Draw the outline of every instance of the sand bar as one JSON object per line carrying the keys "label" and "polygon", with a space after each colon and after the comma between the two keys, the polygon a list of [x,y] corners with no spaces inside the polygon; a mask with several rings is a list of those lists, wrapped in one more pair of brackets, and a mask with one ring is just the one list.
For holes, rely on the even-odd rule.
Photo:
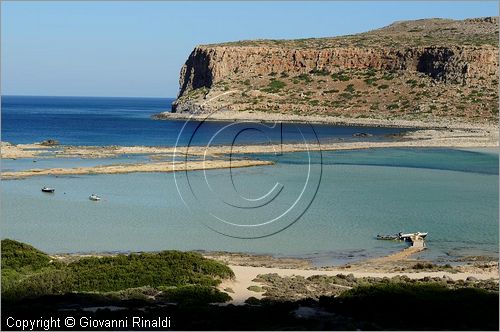
{"label": "sand bar", "polygon": [[454,129],[440,130],[432,129],[412,131],[388,141],[342,141],[318,144],[310,143],[291,144],[216,146],[204,147],[206,146],[177,147],[125,146],[60,146],[56,150],[36,143],[30,144],[20,144],[14,145],[3,141],[1,147],[2,158],[10,159],[23,158],[45,158],[49,157],[66,158],[108,158],[123,155],[143,154],[170,158],[175,154],[181,156],[185,154],[196,156],[214,156],[231,153],[259,153],[292,152],[311,150],[346,150],[376,148],[432,147],[477,148],[486,147],[493,148],[498,147],[499,136],[498,128],[490,127],[485,127],[481,129]]}
{"label": "sand bar", "polygon": [[111,165],[88,167],[66,168],[38,169],[32,169],[24,171],[10,172],[2,172],[2,179],[16,179],[39,175],[75,175],[98,174],[119,174],[137,172],[169,172],[178,171],[211,169],[234,168],[257,166],[272,165],[272,162],[255,160],[211,160],[209,161],[190,161],[187,163],[175,163],[169,162],[141,164]]}

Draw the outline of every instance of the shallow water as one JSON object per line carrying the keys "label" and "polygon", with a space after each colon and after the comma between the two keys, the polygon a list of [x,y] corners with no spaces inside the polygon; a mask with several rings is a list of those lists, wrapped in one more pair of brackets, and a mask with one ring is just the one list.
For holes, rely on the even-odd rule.
{"label": "shallow water", "polygon": [[136,154],[131,155],[122,155],[112,158],[60,158],[44,157],[12,159],[1,159],[1,170],[5,172],[19,171],[33,169],[65,168],[92,167],[104,165],[121,164],[138,163],[150,161],[149,155]]}
{"label": "shallow water", "polygon": [[[434,260],[448,261],[465,255],[487,255],[498,257],[498,153],[439,149],[374,149],[357,151],[323,152],[321,182],[313,203],[307,208],[307,197],[296,206],[306,211],[296,223],[272,236],[256,239],[236,239],[219,234],[208,228],[210,213],[241,224],[257,224],[285,211],[300,194],[309,166],[303,153],[287,153],[281,156],[263,156],[277,161],[276,165],[232,170],[232,183],[230,170],[197,171],[189,173],[190,183],[196,191],[199,204],[186,206],[179,196],[173,173],[143,173],[57,177],[34,177],[23,180],[2,181],[2,236],[24,241],[49,252],[104,251],[130,251],[176,249],[224,250],[311,258],[320,265],[349,261],[384,254],[404,248],[405,244],[374,240],[377,234],[420,231],[429,232],[427,244],[429,248],[423,255]],[[277,181],[283,188],[275,200],[259,209],[233,208],[220,201],[232,202],[235,198],[234,189],[249,202],[269,191]],[[53,195],[40,192],[42,185],[54,186],[57,192]],[[88,200],[88,195],[94,192],[101,194],[103,201],[96,203]],[[313,171],[317,171],[321,159],[316,153],[311,158]],[[181,188],[186,182],[178,181]]]}

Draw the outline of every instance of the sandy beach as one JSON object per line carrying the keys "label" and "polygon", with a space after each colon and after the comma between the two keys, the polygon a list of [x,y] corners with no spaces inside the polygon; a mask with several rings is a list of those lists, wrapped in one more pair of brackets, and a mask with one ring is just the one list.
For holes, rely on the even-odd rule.
{"label": "sandy beach", "polygon": [[185,171],[230,168],[237,168],[255,166],[273,165],[273,162],[253,160],[212,160],[208,161],[191,161],[187,163],[178,163],[166,162],[142,164],[122,165],[112,165],[89,167],[65,168],[37,169],[32,169],[24,171],[12,172],[2,172],[2,179],[16,179],[39,175],[74,175],[97,174],[119,174],[137,172],[162,172]]}
{"label": "sandy beach", "polygon": [[270,268],[232,265],[229,265],[235,274],[235,280],[225,280],[218,288],[223,291],[229,288],[234,292],[227,292],[233,299],[230,303],[237,304],[243,304],[248,298],[253,297],[260,299],[264,296],[265,292],[257,292],[247,289],[252,286],[262,287],[264,284],[255,280],[259,275],[272,274],[276,274],[282,277],[299,276],[306,278],[317,275],[333,276],[351,274],[356,278],[370,277],[383,278],[390,278],[398,276],[406,276],[412,279],[435,278],[441,278],[444,276],[453,280],[465,280],[470,277],[480,280],[498,279],[498,271],[494,272],[477,273],[459,272],[454,273],[441,271],[433,272],[410,272],[406,273],[384,272],[379,272],[356,270],[346,272],[345,269],[330,270],[298,269]]}
{"label": "sandy beach", "polygon": [[[307,259],[277,257],[266,255],[226,252],[201,252],[204,257],[222,262],[231,268],[235,276],[231,279],[225,279],[216,287],[220,290],[229,294],[232,300],[224,304],[243,305],[247,299],[252,297],[262,299],[269,295],[265,292],[273,288],[274,295],[280,285],[269,285],[265,279],[283,279],[289,282],[298,282],[298,287],[307,282],[306,278],[335,277],[348,280],[364,279],[365,284],[370,280],[377,282],[387,281],[394,278],[404,280],[411,280],[425,282],[441,282],[469,284],[471,286],[484,282],[494,283],[498,288],[499,276],[499,262],[479,257],[479,262],[472,257],[467,261],[451,267],[447,265],[436,265],[424,260],[418,259],[416,254],[425,249],[411,246],[391,254],[343,265],[315,267]],[[54,259],[65,262],[70,262],[87,257],[98,257],[115,256],[117,253],[99,253],[79,253],[57,254],[51,255]],[[319,295],[323,291],[327,293],[336,288],[345,289],[352,288],[338,284],[332,285],[326,287],[319,291]],[[296,298],[297,294],[286,294],[287,290],[283,288],[282,293],[283,299],[290,298]],[[416,263],[425,267],[423,268],[415,268]]]}
{"label": "sandy beach", "polygon": [[[263,256],[258,256],[230,254],[204,255],[207,257],[219,260],[229,265],[236,277],[232,280],[225,280],[219,285],[219,289],[228,293],[234,299],[229,303],[236,304],[242,304],[250,297],[261,299],[266,295],[265,290],[266,284],[257,276],[264,275],[274,275],[278,277],[299,277],[308,278],[312,276],[327,276],[350,275],[354,278],[386,278],[405,277],[416,280],[428,280],[432,278],[459,281],[475,280],[473,281],[490,280],[499,281],[498,262],[477,265],[471,264],[464,264],[451,268],[435,266],[430,269],[418,270],[410,268],[420,261],[411,257],[420,251],[410,247],[401,251],[387,256],[375,258],[353,264],[318,268],[308,265],[307,261],[302,261],[298,259],[284,259],[280,264],[280,259]],[[252,286],[263,291],[258,292],[251,290]]]}

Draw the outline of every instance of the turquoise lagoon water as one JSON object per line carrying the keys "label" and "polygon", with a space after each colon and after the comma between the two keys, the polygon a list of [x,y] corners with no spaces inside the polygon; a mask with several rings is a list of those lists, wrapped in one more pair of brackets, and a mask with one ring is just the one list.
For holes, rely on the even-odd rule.
{"label": "turquoise lagoon water", "polygon": [[[374,236],[402,231],[429,231],[426,251],[422,255],[437,261],[451,261],[466,255],[485,255],[498,257],[498,153],[494,151],[466,151],[443,149],[374,149],[354,151],[323,152],[322,159],[313,154],[312,163],[315,168],[322,162],[322,179],[315,199],[299,220],[290,227],[272,236],[256,239],[237,239],[218,234],[205,225],[210,216],[206,210],[186,206],[180,199],[173,173],[142,173],[54,177],[34,177],[22,180],[2,181],[2,236],[27,242],[49,252],[140,251],[169,249],[220,250],[312,258],[319,265],[342,262],[386,254],[403,248],[406,244],[376,240]],[[278,163],[272,166],[232,169],[233,183],[228,169],[189,173],[190,180],[196,187],[208,179],[213,190],[199,189],[200,206],[212,208],[214,213],[243,223],[261,220],[280,213],[298,196],[309,166],[303,153],[287,153],[281,156],[258,156],[263,159],[273,159]],[[259,209],[229,209],[219,200],[231,200],[232,187],[245,197],[255,198],[266,193],[277,180],[284,187],[274,202]],[[57,187],[55,195],[40,193],[43,184]],[[104,200],[97,203],[88,200],[88,194],[98,192]]]}
{"label": "turquoise lagoon water", "polygon": [[1,171],[6,172],[19,171],[33,169],[66,168],[87,167],[92,167],[104,165],[121,164],[149,162],[150,160],[149,155],[136,154],[131,155],[122,155],[111,158],[49,158],[45,157],[13,159],[1,159]]}

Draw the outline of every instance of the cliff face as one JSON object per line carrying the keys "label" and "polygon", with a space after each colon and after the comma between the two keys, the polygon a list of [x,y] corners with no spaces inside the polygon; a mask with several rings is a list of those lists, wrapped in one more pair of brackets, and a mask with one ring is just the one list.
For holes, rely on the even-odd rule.
{"label": "cliff face", "polygon": [[[283,112],[307,113],[311,112],[365,114],[368,109],[385,108],[382,104],[397,103],[393,108],[403,109],[400,115],[406,115],[420,109],[422,104],[439,103],[440,97],[466,97],[460,104],[465,104],[472,91],[476,91],[476,105],[488,109],[488,116],[497,105],[498,49],[498,18],[483,18],[462,21],[442,20],[422,20],[396,23],[385,28],[362,34],[344,37],[287,41],[249,41],[196,47],[182,68],[178,99],[174,104],[174,111],[208,111],[220,108],[236,110],[269,110]],[[467,105],[459,105],[450,99],[443,98],[449,114],[450,105],[455,114]],[[407,101],[420,93],[419,106]],[[365,103],[354,102],[364,96]],[[485,89],[491,92],[484,98]],[[335,103],[345,99],[347,103]]]}
{"label": "cliff face", "polygon": [[214,84],[230,77],[260,75],[266,75],[283,72],[294,75],[306,74],[316,70],[333,72],[339,68],[348,69],[370,69],[394,71],[398,70],[423,73],[444,82],[465,83],[485,76],[498,75],[498,49],[493,47],[422,47],[399,49],[384,48],[380,49],[349,47],[322,50],[306,49],[287,49],[258,47],[214,46],[198,46],[191,54],[181,71],[179,96],[190,90],[204,87],[209,88]]}

